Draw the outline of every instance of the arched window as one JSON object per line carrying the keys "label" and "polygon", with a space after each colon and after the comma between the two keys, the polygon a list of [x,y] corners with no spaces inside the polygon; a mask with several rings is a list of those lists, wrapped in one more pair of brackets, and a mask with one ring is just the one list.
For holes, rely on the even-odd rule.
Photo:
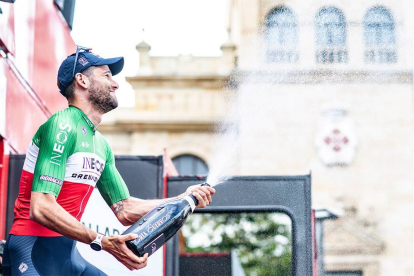
{"label": "arched window", "polygon": [[334,7],[324,7],[317,13],[315,22],[316,28],[316,42],[318,47],[316,57],[318,63],[343,63],[348,61],[346,45],[346,22],[343,13],[338,9]]}
{"label": "arched window", "polygon": [[268,50],[267,52],[268,60],[272,62],[283,62],[290,63],[298,61],[298,54],[296,47],[298,41],[297,34],[297,21],[295,15],[289,8],[283,6],[273,9],[266,18],[266,35]]}
{"label": "arched window", "polygon": [[366,14],[364,20],[364,32],[366,48],[365,57],[366,62],[373,63],[393,63],[397,61],[397,58],[395,46],[395,24],[392,16],[386,7],[377,6],[370,9]]}
{"label": "arched window", "polygon": [[196,156],[188,154],[183,154],[185,155],[180,155],[172,159],[173,163],[177,170],[180,175],[206,175],[208,172],[208,167],[207,165],[203,160]]}

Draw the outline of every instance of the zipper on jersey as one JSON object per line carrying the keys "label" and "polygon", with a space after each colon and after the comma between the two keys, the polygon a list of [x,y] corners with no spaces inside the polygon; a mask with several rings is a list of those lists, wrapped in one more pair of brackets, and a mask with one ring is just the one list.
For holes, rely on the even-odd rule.
{"label": "zipper on jersey", "polygon": [[96,154],[95,147],[95,135],[93,135],[93,142],[94,154]]}

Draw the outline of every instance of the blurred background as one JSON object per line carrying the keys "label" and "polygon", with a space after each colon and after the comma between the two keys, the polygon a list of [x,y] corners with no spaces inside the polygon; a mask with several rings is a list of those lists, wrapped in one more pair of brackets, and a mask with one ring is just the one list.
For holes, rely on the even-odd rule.
{"label": "blurred background", "polygon": [[[116,155],[162,155],[166,149],[180,175],[206,175],[214,169],[220,175],[302,175],[312,173],[312,207],[320,211],[320,222],[317,226],[317,239],[321,241],[319,275],[368,276],[413,275],[413,19],[413,2],[408,0],[396,1],[368,0],[351,2],[347,1],[317,0],[308,2],[267,0],[176,1],[77,1],[71,18],[65,18],[64,8],[45,0],[28,2],[17,0],[15,4],[1,2],[0,27],[2,54],[1,62],[9,64],[0,73],[0,98],[2,154],[24,153],[29,140],[42,121],[66,104],[55,87],[57,67],[66,56],[76,50],[75,44],[90,47],[102,57],[125,56],[125,69],[116,79],[122,87],[116,92],[122,106],[105,116],[99,130],[109,141]],[[182,255],[213,244],[201,244],[191,240],[204,217],[197,215],[186,227],[180,237]],[[36,20],[66,20],[68,26],[49,25],[47,29],[37,30],[16,20],[24,16]],[[13,81],[6,77],[14,68],[32,99],[31,103],[8,88]],[[279,248],[278,257],[289,251],[289,226],[284,218],[274,219],[281,224],[279,243],[286,245],[288,249]],[[59,38],[52,49],[45,47],[47,33]],[[237,225],[250,218],[241,216],[231,219]],[[273,275],[265,271],[251,271],[248,275]],[[35,106],[30,116],[21,106],[30,106]],[[50,11],[62,9],[62,14],[50,16]],[[229,139],[234,148],[220,142]],[[41,66],[29,67],[37,59]],[[14,124],[22,116],[28,120]],[[23,31],[33,35],[19,37]],[[245,235],[248,228],[241,229],[240,235]],[[224,223],[218,215],[215,223]],[[11,33],[10,20],[15,22]],[[39,19],[39,13],[49,14]],[[13,20],[5,15],[13,13]]]}

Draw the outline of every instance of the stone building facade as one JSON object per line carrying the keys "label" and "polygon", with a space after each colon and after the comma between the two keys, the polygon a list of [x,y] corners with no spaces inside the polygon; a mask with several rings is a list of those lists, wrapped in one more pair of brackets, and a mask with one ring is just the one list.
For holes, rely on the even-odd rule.
{"label": "stone building facade", "polygon": [[165,57],[150,56],[150,45],[144,42],[136,46],[140,56],[139,74],[126,80],[135,88],[136,107],[120,109],[108,115],[100,129],[109,140],[116,154],[161,155],[165,146],[172,158],[185,154],[196,156],[210,165],[213,155],[214,126],[225,116],[232,104],[227,100],[240,91],[246,94],[240,103],[245,106],[265,106],[265,117],[260,117],[254,109],[243,109],[240,115],[247,123],[240,130],[255,133],[240,141],[242,150],[238,157],[240,164],[239,172],[248,175],[292,175],[312,173],[313,206],[331,209],[340,214],[339,219],[325,222],[325,255],[324,264],[326,272],[368,276],[413,275],[413,190],[412,73],[413,67],[412,34],[412,2],[407,0],[397,2],[370,0],[359,2],[320,0],[312,2],[260,0],[229,0],[229,39],[222,47],[223,57],[195,57],[191,56]]}

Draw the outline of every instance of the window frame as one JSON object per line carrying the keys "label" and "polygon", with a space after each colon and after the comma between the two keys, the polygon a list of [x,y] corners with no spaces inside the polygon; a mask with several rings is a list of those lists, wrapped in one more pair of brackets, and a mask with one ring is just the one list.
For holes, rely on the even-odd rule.
{"label": "window frame", "polygon": [[[378,63],[382,64],[387,63],[397,63],[398,60],[396,44],[396,26],[394,18],[389,9],[384,6],[373,6],[364,14],[364,42],[365,46],[364,57],[366,63]],[[388,36],[388,39],[383,38]],[[385,17],[386,21],[383,20]]]}
{"label": "window frame", "polygon": [[[266,60],[270,63],[296,63],[299,59],[299,51],[297,50],[299,39],[298,37],[299,33],[297,16],[292,9],[284,5],[283,5],[272,8],[265,18],[265,24],[264,24],[267,49],[266,52]],[[293,35],[287,40],[283,38],[283,37],[293,31]],[[271,38],[272,28],[277,34],[275,39]]]}
{"label": "window frame", "polygon": [[[184,154],[180,154],[172,158],[172,161],[177,170],[179,174],[186,175],[204,175],[208,173],[209,169],[208,163],[203,160],[203,159],[196,155],[188,153],[182,153]],[[175,162],[177,159],[178,158],[187,158],[185,157],[190,157],[191,159],[191,171],[193,171],[189,174],[183,173],[180,172],[180,168],[178,168],[182,165],[180,164],[177,165]],[[205,173],[199,173],[195,172],[197,168],[199,165],[201,166],[206,170]],[[180,163],[183,161],[181,160],[179,160]]]}
{"label": "window frame", "polygon": [[[316,53],[316,62],[325,64],[330,63],[348,63],[347,37],[347,22],[344,14],[342,10],[333,6],[324,6],[315,14],[315,29]],[[333,14],[337,17],[335,19],[329,14]],[[324,16],[331,20],[325,21]],[[335,36],[339,37],[335,43]],[[334,34],[339,32],[339,36]]]}

